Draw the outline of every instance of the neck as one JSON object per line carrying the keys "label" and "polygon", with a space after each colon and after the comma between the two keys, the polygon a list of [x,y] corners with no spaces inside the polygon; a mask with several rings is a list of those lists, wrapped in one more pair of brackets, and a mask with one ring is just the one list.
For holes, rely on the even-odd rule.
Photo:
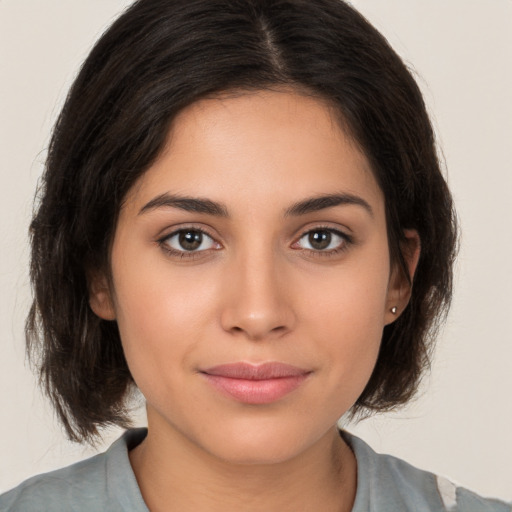
{"label": "neck", "polygon": [[145,501],[151,512],[195,511],[224,512],[232,510],[282,512],[301,510],[321,510],[327,512],[350,512],[354,501],[356,488],[356,461],[352,452],[334,427],[315,444],[293,459],[274,463],[258,464],[240,464],[220,459],[204,451],[179,433],[159,435],[160,431],[152,428],[149,421],[148,435],[143,443],[130,452],[130,460]]}

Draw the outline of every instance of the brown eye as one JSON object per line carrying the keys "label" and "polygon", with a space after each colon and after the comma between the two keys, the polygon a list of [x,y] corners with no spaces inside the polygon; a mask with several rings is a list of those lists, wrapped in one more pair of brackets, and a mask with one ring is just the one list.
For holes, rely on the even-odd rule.
{"label": "brown eye", "polygon": [[308,237],[308,241],[312,248],[319,250],[324,250],[328,248],[331,242],[332,236],[330,232],[326,231],[314,231],[309,233]]}
{"label": "brown eye", "polygon": [[209,235],[200,230],[194,229],[182,229],[170,235],[161,242],[174,251],[183,253],[190,252],[198,252],[218,247],[216,243]]}
{"label": "brown eye", "polygon": [[342,248],[349,243],[349,238],[337,230],[327,229],[315,229],[304,234],[297,243],[299,248],[314,251],[319,251],[326,252],[335,251]]}
{"label": "brown eye", "polygon": [[188,251],[192,251],[197,249],[201,246],[203,239],[203,233],[196,231],[184,231],[179,233],[178,237],[178,241],[181,248]]}

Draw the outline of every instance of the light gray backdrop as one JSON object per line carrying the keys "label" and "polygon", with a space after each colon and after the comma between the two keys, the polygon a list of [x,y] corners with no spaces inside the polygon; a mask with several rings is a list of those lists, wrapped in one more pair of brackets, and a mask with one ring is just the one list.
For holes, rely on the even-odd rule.
{"label": "light gray backdrop", "polygon": [[[379,450],[398,455],[419,466],[449,476],[484,494],[512,498],[512,296],[512,99],[512,0],[357,0],[352,2],[381,30],[406,61],[414,66],[433,117],[447,163],[448,178],[456,199],[463,232],[455,299],[449,322],[441,336],[433,370],[420,399],[399,414],[375,418],[351,428]],[[66,442],[46,403],[41,399],[34,380],[24,362],[23,321],[30,302],[27,273],[27,230],[36,183],[42,169],[49,132],[77,68],[100,33],[127,4],[130,0],[0,0],[0,413],[0,492],[31,475],[70,463],[93,452]],[[111,431],[106,437],[106,445],[119,433]]]}

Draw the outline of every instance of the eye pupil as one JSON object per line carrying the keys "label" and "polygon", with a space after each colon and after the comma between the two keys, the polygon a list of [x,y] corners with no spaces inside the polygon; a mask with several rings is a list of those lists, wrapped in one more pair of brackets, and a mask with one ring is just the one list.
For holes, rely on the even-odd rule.
{"label": "eye pupil", "polygon": [[188,251],[194,250],[200,247],[202,243],[203,239],[203,234],[198,231],[184,231],[179,234],[179,243],[182,248]]}
{"label": "eye pupil", "polygon": [[309,242],[311,246],[315,249],[319,250],[327,248],[331,242],[332,234],[328,231],[314,231],[309,234]]}

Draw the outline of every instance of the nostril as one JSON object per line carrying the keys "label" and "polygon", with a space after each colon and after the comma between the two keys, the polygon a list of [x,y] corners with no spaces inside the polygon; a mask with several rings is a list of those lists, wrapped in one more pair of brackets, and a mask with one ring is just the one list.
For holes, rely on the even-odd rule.
{"label": "nostril", "polygon": [[264,325],[257,325],[251,324],[244,326],[233,326],[229,329],[231,334],[240,335],[245,335],[249,339],[255,341],[259,341],[263,340],[267,338],[272,338],[284,336],[289,329],[285,325],[281,325],[271,328]]}
{"label": "nostril", "polygon": [[273,281],[271,286],[269,280],[264,288],[260,281],[261,288],[250,288],[236,289],[227,296],[227,300],[222,306],[220,312],[220,321],[223,329],[235,336],[243,336],[253,340],[263,340],[269,336],[273,338],[284,336],[288,331],[292,330],[295,323],[295,316],[291,304],[278,295],[278,290]]}

